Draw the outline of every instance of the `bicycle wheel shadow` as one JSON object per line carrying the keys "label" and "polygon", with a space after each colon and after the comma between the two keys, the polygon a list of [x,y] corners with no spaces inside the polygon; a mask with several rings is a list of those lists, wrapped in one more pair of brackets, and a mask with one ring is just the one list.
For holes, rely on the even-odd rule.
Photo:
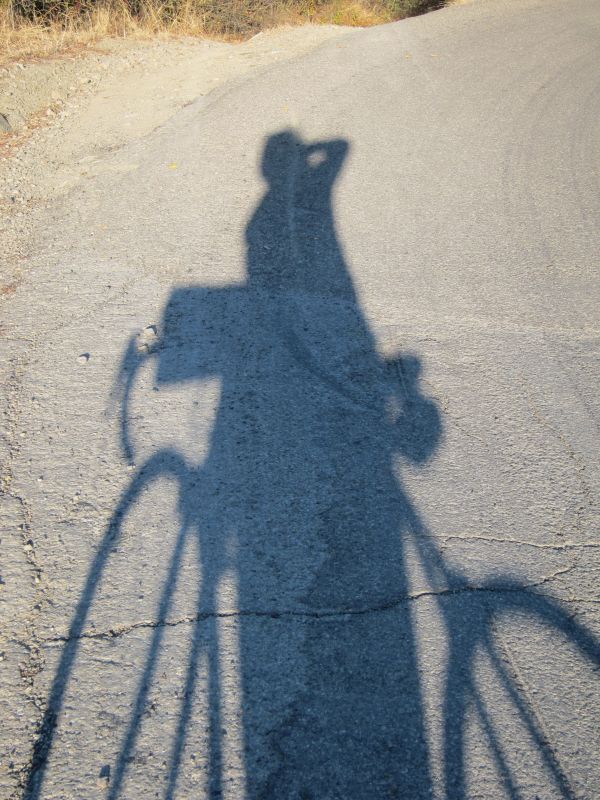
{"label": "bicycle wheel shadow", "polygon": [[[247,225],[247,282],[223,288],[185,287],[174,290],[166,306],[155,349],[144,352],[132,340],[124,356],[116,391],[121,397],[122,448],[127,460],[137,458],[128,404],[144,363],[154,364],[156,386],[174,386],[217,376],[222,389],[206,459],[195,465],[174,449],[161,449],[139,468],[116,508],[90,569],[60,658],[34,754],[24,798],[44,797],[44,784],[52,766],[53,744],[91,610],[127,517],[146,490],[167,476],[178,486],[178,531],[170,553],[149,639],[126,722],[117,741],[106,796],[112,800],[127,794],[152,687],[160,679],[158,669],[186,548],[195,541],[199,555],[192,627],[172,734],[162,744],[163,767],[154,779],[158,797],[173,798],[188,788],[190,731],[198,724],[194,705],[201,679],[207,707],[204,795],[257,798],[430,798],[434,794],[415,635],[407,601],[410,591],[404,539],[414,535],[430,578],[447,593],[463,591],[468,581],[446,567],[394,470],[395,458],[422,465],[432,458],[443,436],[439,408],[420,390],[421,360],[411,353],[383,359],[359,303],[335,228],[331,191],[349,150],[344,140],[306,144],[288,130],[267,139],[262,166],[269,189]],[[231,573],[235,575],[239,696],[242,774],[232,788],[224,744],[224,674],[219,586]],[[451,647],[447,673],[445,777],[448,797],[465,798],[464,766],[467,759],[463,734],[466,699],[473,691],[471,651]],[[449,640],[469,638],[475,648],[488,641],[492,616],[510,604],[506,597],[534,597],[506,584],[501,592],[483,588],[495,600],[465,625],[451,607],[442,610]],[[592,659],[597,659],[597,643],[548,601],[541,601],[546,615]],[[502,753],[494,753],[502,772]]]}
{"label": "bicycle wheel shadow", "polygon": [[[491,757],[497,785],[489,793],[498,796],[499,791],[509,800],[521,800],[531,794],[577,800],[587,777],[586,773],[578,775],[578,784],[560,759],[561,741],[552,741],[540,704],[539,689],[529,687],[505,639],[505,624],[513,624],[516,617],[526,618],[526,638],[530,636],[532,623],[545,629],[554,647],[566,644],[572,657],[562,677],[567,677],[574,664],[573,655],[596,671],[600,665],[600,641],[558,601],[508,574],[473,585],[466,574],[449,565],[417,514],[413,513],[407,522],[406,533],[414,540],[430,585],[438,591],[438,608],[447,641],[442,709],[442,761],[443,787],[441,795],[448,800],[464,800],[471,796],[469,774],[472,768],[467,727],[475,721]],[[490,688],[489,674],[496,685],[490,703],[485,694]],[[523,762],[523,752],[536,756],[537,764]],[[482,669],[482,658],[487,660],[488,677]],[[554,731],[556,740],[562,739],[565,731]],[[516,730],[521,742],[510,741]],[[520,747],[521,757],[514,757]]]}
{"label": "bicycle wheel shadow", "polygon": [[[514,755],[509,752],[507,737],[494,717],[494,709],[486,703],[477,672],[476,656],[483,654],[489,659],[501,692],[506,695],[513,708],[513,716],[533,746],[554,796],[572,800],[581,797],[581,782],[586,776],[579,775],[579,789],[560,757],[560,741],[551,741],[544,721],[544,711],[523,679],[498,631],[498,624],[517,615],[526,615],[529,624],[540,623],[551,631],[554,645],[564,640],[595,668],[600,664],[600,648],[596,639],[554,600],[509,579],[486,584],[478,588],[478,602],[472,602],[466,615],[464,604],[460,612],[449,603],[446,608],[446,620],[449,631],[454,631],[446,676],[444,723],[444,746],[446,790],[448,798],[468,798],[468,758],[466,729],[469,713],[472,709],[487,740],[505,796],[513,800],[528,796],[523,789],[523,775],[514,767]],[[465,615],[469,621],[465,626]]]}

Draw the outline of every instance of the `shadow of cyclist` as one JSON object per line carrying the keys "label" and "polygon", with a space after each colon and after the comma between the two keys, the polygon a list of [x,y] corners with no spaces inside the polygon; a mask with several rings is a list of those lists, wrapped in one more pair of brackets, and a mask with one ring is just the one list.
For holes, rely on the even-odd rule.
{"label": "shadow of cyclist", "polygon": [[[247,226],[248,278],[245,284],[216,289],[193,286],[174,291],[164,312],[160,346],[154,354],[157,384],[165,386],[216,375],[221,380],[221,397],[206,462],[189,466],[178,452],[160,451],[140,469],[123,497],[90,570],[59,665],[36,750],[26,796],[38,797],[56,726],[88,613],[126,514],[146,487],[165,474],[179,482],[180,531],[154,617],[160,624],[168,616],[186,539],[198,537],[200,554],[196,627],[191,643],[176,733],[170,751],[166,796],[174,796],[192,717],[191,705],[202,661],[210,675],[210,795],[219,796],[223,771],[220,714],[221,699],[218,632],[214,622],[217,586],[226,571],[234,571],[238,583],[240,680],[247,797],[304,797],[431,796],[414,637],[406,607],[395,607],[408,590],[400,534],[407,501],[393,471],[392,459],[399,453],[416,462],[425,462],[437,445],[441,429],[438,411],[418,390],[419,360],[412,356],[383,361],[361,311],[335,230],[331,192],[349,147],[341,140],[306,145],[290,131],[269,138],[262,163],[269,190]],[[113,766],[108,798],[119,796],[134,751],[164,636],[164,625],[154,629],[129,720]],[[124,359],[120,385],[124,400],[122,436],[125,455],[134,456],[127,404],[140,365],[146,358],[131,344]]]}
{"label": "shadow of cyclist", "polygon": [[159,356],[158,383],[172,383],[215,375],[221,379],[221,400],[201,481],[218,500],[207,517],[207,491],[197,517],[205,570],[224,563],[223,552],[235,552],[240,609],[261,614],[245,618],[239,629],[247,797],[430,797],[430,785],[418,673],[411,621],[406,607],[395,607],[408,590],[400,532],[407,501],[393,471],[393,458],[399,454],[419,463],[427,460],[439,440],[441,427],[437,408],[419,392],[419,360],[408,356],[385,362],[378,354],[373,336],[363,317],[335,230],[331,191],[348,149],[342,140],[305,145],[291,132],[269,138],[262,163],[269,190],[247,226],[248,280],[243,286],[220,289],[186,288],[173,293],[164,315],[164,348]]}

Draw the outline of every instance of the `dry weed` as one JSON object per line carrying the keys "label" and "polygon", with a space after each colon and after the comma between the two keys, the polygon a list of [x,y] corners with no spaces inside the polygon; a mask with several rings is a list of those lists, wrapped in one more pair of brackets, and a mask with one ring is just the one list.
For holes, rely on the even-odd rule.
{"label": "dry weed", "polygon": [[175,36],[199,36],[232,40],[243,39],[261,30],[284,24],[323,23],[356,26],[371,26],[420,12],[443,4],[444,0],[0,0],[0,63],[50,57],[80,51],[106,37],[150,38],[158,35]]}

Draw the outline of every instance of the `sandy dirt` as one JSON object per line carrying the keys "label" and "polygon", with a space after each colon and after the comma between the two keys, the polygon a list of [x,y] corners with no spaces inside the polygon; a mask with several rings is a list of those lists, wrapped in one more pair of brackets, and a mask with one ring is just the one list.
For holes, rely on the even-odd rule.
{"label": "sandy dirt", "polygon": [[206,40],[188,39],[136,42],[109,39],[85,54],[37,63],[13,64],[0,70],[0,109],[5,127],[13,129],[0,135],[0,225],[3,231],[0,259],[0,294],[9,296],[18,284],[30,246],[36,211],[69,192],[80,183],[108,170],[127,170],[127,165],[118,163],[111,156],[126,143],[146,135],[158,127],[185,105],[223,85],[276,62],[290,59],[348,31],[344,27],[311,25],[295,28],[286,27],[261,33],[246,42],[234,44]]}

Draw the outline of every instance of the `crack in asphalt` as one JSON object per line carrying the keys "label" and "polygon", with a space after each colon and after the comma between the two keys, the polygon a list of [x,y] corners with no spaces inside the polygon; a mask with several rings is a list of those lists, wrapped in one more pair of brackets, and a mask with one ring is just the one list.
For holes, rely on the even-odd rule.
{"label": "crack in asphalt", "polygon": [[444,543],[451,540],[468,541],[479,541],[511,545],[516,545],[541,549],[546,549],[560,551],[565,551],[573,549],[600,548],[600,542],[574,542],[568,541],[554,544],[546,543],[540,543],[510,538],[505,538],[490,536],[483,536],[475,534],[468,534],[464,535],[456,534],[450,534],[440,537]]}
{"label": "crack in asphalt", "polygon": [[[49,637],[44,640],[45,644],[62,644],[75,640],[111,640],[128,634],[138,629],[152,629],[160,627],[175,627],[186,624],[192,624],[210,619],[263,618],[263,619],[340,620],[354,616],[363,616],[391,611],[404,604],[429,597],[438,597],[457,596],[467,594],[501,594],[526,592],[542,585],[571,570],[573,567],[567,567],[538,581],[518,586],[474,586],[468,585],[437,590],[425,590],[401,596],[385,603],[361,608],[329,609],[314,611],[287,609],[278,611],[272,610],[235,610],[208,612],[202,612],[173,620],[143,621],[98,632],[92,631],[85,632],[76,637],[64,636]],[[569,599],[560,602],[572,603],[580,601]]]}

